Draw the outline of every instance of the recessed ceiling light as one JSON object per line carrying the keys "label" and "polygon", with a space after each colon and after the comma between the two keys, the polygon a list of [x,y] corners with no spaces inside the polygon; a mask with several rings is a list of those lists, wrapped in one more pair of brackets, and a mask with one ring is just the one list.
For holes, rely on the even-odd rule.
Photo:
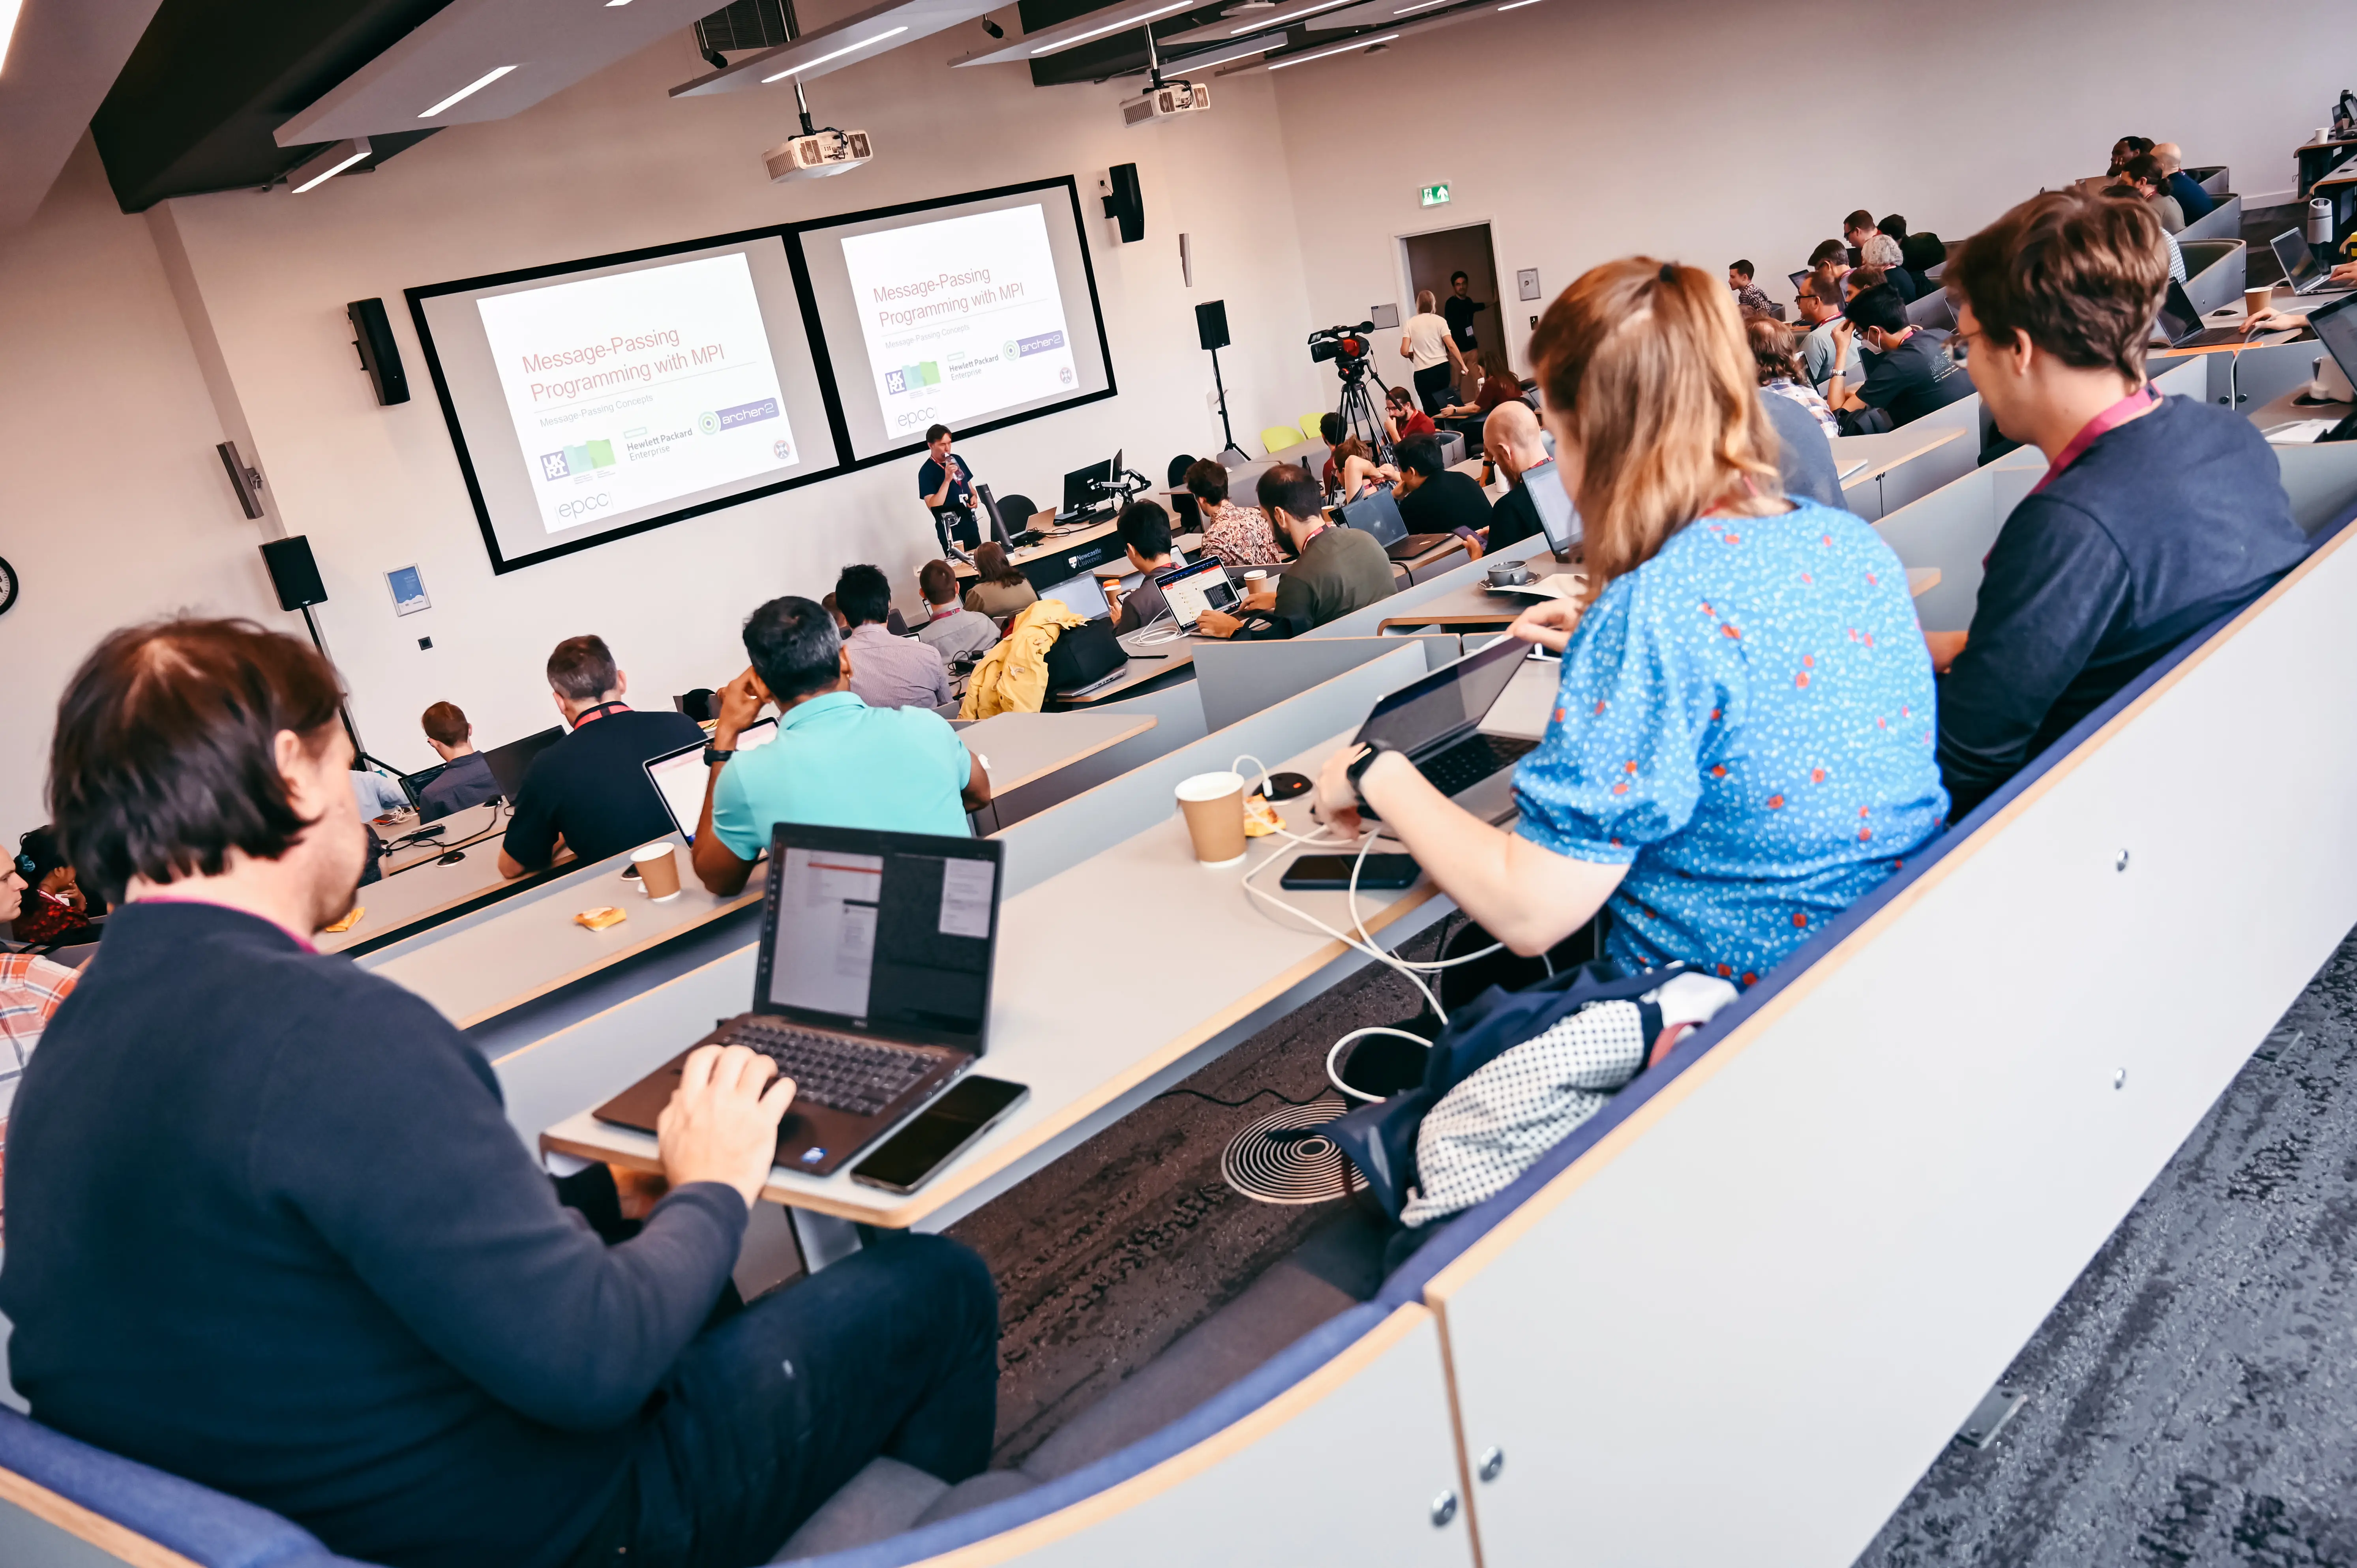
{"label": "recessed ceiling light", "polygon": [[445,112],[458,102],[517,69],[514,64],[495,68],[476,81],[420,113],[419,118],[432,118]]}
{"label": "recessed ceiling light", "polygon": [[1395,32],[1371,38],[1357,39],[1340,47],[1308,55],[1292,57],[1282,60],[1269,62],[1268,70],[1272,70],[1327,58],[1343,53],[1360,50],[1398,39],[1401,35]]}
{"label": "recessed ceiling light", "polygon": [[22,0],[0,0],[0,69],[5,69],[5,59],[21,9]]}
{"label": "recessed ceiling light", "polygon": [[1108,34],[1138,27],[1162,16],[1189,7],[1194,0],[1178,0],[1173,4],[1165,5],[1156,9],[1087,31],[1071,38],[1038,47],[1028,52],[1034,56],[1056,52]]}
{"label": "recessed ceiling light", "polygon": [[1257,17],[1250,20],[1244,25],[1230,30],[1232,37],[1272,27],[1282,25],[1350,2],[1347,0],[1319,0],[1319,3],[1279,16]]}
{"label": "recessed ceiling light", "polygon": [[1496,8],[1501,12],[1520,8],[1524,5],[1537,3],[1537,0],[1511,0],[1511,3],[1500,5]]}
{"label": "recessed ceiling light", "polygon": [[291,194],[306,193],[371,156],[372,149],[369,138],[360,137],[340,142],[324,150],[292,171],[288,177]]}
{"label": "recessed ceiling light", "polygon": [[796,75],[908,31],[907,26],[900,26],[877,34],[824,55],[761,79],[764,84]]}
{"label": "recessed ceiling light", "polygon": [[1450,0],[1415,0],[1417,2],[1396,10],[1392,14],[1395,16],[1405,16],[1429,9],[1441,5],[1448,4]]}

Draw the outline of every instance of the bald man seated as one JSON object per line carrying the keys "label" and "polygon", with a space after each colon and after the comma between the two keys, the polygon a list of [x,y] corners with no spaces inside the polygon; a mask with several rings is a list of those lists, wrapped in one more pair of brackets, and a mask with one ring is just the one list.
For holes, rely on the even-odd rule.
{"label": "bald man seated", "polygon": [[2214,209],[2216,202],[2201,185],[2185,171],[2183,155],[2178,144],[2165,142],[2155,145],[2151,151],[2166,177],[2168,192],[2177,199],[2186,220],[2190,223],[2207,216]]}
{"label": "bald man seated", "polygon": [[1540,516],[1528,490],[1534,476],[1542,483],[1560,484],[1554,463],[1544,446],[1538,416],[1525,403],[1515,401],[1501,403],[1490,412],[1482,427],[1483,453],[1509,481],[1510,491],[1493,506],[1484,544],[1485,553],[1542,533]]}

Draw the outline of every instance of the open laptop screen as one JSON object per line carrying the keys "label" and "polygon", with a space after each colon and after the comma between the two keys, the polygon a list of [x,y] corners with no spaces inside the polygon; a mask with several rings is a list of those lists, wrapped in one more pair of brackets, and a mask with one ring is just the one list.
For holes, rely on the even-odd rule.
{"label": "open laptop screen", "polygon": [[567,732],[563,726],[552,726],[543,731],[483,753],[486,763],[500,788],[501,794],[513,804],[531,764],[540,752],[562,739]]}
{"label": "open laptop screen", "polygon": [[2302,229],[2295,228],[2274,236],[2270,244],[2289,282],[2297,291],[2313,282],[2320,270]]}
{"label": "open laptop screen", "polygon": [[924,835],[818,830],[781,824],[775,832],[760,1007],[817,1026],[866,1031],[908,1043],[951,1045],[981,1054],[988,1005],[999,880],[996,843]]}
{"label": "open laptop screen", "polygon": [[[704,746],[700,743],[649,759],[644,766],[679,832],[691,843],[701,816],[709,771],[703,758]],[[763,718],[739,733],[735,750],[740,752],[752,750],[774,739],[778,732],[775,718]]]}
{"label": "open laptop screen", "polygon": [[1092,573],[1083,573],[1039,591],[1039,598],[1059,600],[1084,619],[1092,620],[1104,618],[1111,614],[1110,607],[1099,580]]}
{"label": "open laptop screen", "polygon": [[2182,285],[2171,279],[2168,284],[2158,310],[2158,326],[2171,346],[2181,344],[2203,331],[2203,325],[2198,311],[2192,304]]}
{"label": "open laptop screen", "polygon": [[1156,576],[1156,584],[1161,588],[1173,620],[1181,628],[1192,628],[1206,608],[1232,614],[1237,605],[1237,595],[1219,561],[1207,555],[1194,564],[1164,572]]}
{"label": "open laptop screen", "polygon": [[1341,507],[1338,515],[1344,525],[1372,536],[1378,543],[1388,546],[1407,537],[1407,528],[1393,491],[1387,488],[1378,488],[1366,495]]}
{"label": "open laptop screen", "polygon": [[2352,378],[2352,385],[2357,385],[2357,294],[2352,294],[2321,306],[2308,315],[2308,322],[2344,374]]}
{"label": "open laptop screen", "polygon": [[1511,682],[1519,665],[1531,650],[1530,645],[1507,635],[1483,650],[1435,671],[1378,701],[1358,735],[1361,742],[1379,739],[1411,756],[1432,741],[1445,738],[1478,725]]}

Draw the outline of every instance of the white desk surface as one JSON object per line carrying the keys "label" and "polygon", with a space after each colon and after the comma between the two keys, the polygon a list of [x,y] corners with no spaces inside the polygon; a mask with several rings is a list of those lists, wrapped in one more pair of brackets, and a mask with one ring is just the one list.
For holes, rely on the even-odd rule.
{"label": "white desk surface", "polygon": [[[566,877],[519,893],[490,916],[370,966],[430,1002],[458,1027],[472,1026],[758,902],[765,886],[766,868],[757,867],[744,892],[724,900],[705,891],[687,865],[687,847],[680,843],[683,891],[662,904],[648,901],[636,881],[620,876],[624,858],[617,855],[591,875]],[[960,736],[970,748],[990,757],[994,794],[1027,785],[1155,726],[1151,714],[1001,714],[966,727]],[[342,946],[394,929],[402,905],[389,898],[382,909],[369,897],[394,883],[363,887],[361,902],[370,913],[339,941]],[[434,869],[471,886],[440,907],[480,890],[486,873],[496,883],[495,846],[486,843],[457,866]],[[628,918],[618,925],[594,931],[575,922],[575,914],[601,905],[621,908]],[[419,871],[400,881],[425,882],[430,874]]]}
{"label": "white desk surface", "polygon": [[1117,639],[1128,660],[1122,671],[1110,682],[1081,694],[1060,696],[1050,693],[1047,700],[1061,708],[1085,708],[1131,694],[1136,688],[1192,667],[1197,637],[1191,632],[1167,641],[1153,641],[1148,639],[1168,634],[1170,628],[1146,628]]}
{"label": "white desk surface", "polygon": [[1843,481],[1845,490],[1879,478],[1902,464],[1963,437],[1965,432],[1958,428],[1921,428],[1911,425],[1883,433],[1832,437],[1830,441],[1837,473],[1864,458],[1868,466]]}
{"label": "white desk surface", "polygon": [[[1380,620],[1378,631],[1428,626],[1502,626],[1511,622],[1536,600],[1523,594],[1491,591],[1478,574],[1469,583],[1425,601],[1411,609]],[[1534,579],[1577,569],[1577,564],[1561,561],[1549,553],[1529,556],[1524,564]]]}
{"label": "white desk surface", "polygon": [[429,865],[449,850],[499,832],[504,825],[503,807],[488,803],[455,811],[433,823],[420,823],[413,814],[392,825],[370,824],[380,838],[390,844],[426,827],[438,826],[444,830],[437,837],[385,853],[381,861],[381,870],[388,877],[418,866]]}
{"label": "white desk surface", "polygon": [[[1003,903],[985,1071],[1028,1085],[1031,1095],[1019,1109],[915,1193],[902,1196],[852,1182],[849,1166],[824,1179],[775,1167],[762,1196],[780,1204],[891,1229],[916,1228],[953,1202],[963,1214],[1123,1114],[1131,1105],[1246,1037],[1239,1029],[1270,1004],[1297,1004],[1364,962],[1339,941],[1254,900],[1239,886],[1246,867],[1211,870],[1194,861],[1183,822],[1174,808],[1139,833]],[[594,1022],[647,1041],[644,1072],[747,1005],[754,967],[749,949],[643,993]],[[1177,971],[1076,958],[1073,935],[1125,916],[1148,916],[1157,929],[1186,931],[1186,961]],[[543,1148],[650,1171],[660,1169],[654,1137],[597,1122],[586,1108],[544,1132]],[[1361,893],[1359,907],[1372,933],[1421,910],[1433,918],[1449,907],[1426,878],[1403,893]],[[1270,866],[1254,882],[1341,929],[1350,926],[1343,893],[1278,893],[1281,867]],[[1343,731],[1274,766],[1313,774],[1351,732]],[[1265,838],[1249,843],[1247,867],[1292,858],[1298,846]],[[1277,807],[1294,832],[1311,830],[1307,796]],[[1534,663],[1535,682],[1552,691],[1553,664]],[[627,1079],[584,1098],[592,1105],[628,1086]]]}
{"label": "white desk surface", "polygon": [[501,877],[496,865],[502,837],[495,834],[460,852],[461,859],[446,865],[431,860],[358,889],[354,903],[365,912],[352,929],[340,933],[318,933],[314,940],[320,951],[335,952],[384,939],[468,904],[509,890],[519,891],[575,869],[571,854],[563,854],[544,872],[512,881]]}

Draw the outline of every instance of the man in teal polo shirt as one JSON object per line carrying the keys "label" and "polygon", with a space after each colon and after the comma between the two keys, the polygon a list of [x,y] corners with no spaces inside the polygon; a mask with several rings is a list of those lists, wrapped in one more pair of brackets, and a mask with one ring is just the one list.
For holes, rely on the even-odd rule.
{"label": "man in teal polo shirt", "polygon": [[[960,836],[971,832],[966,814],[992,798],[986,772],[944,719],[928,708],[872,708],[848,689],[854,665],[832,615],[817,602],[789,595],[765,603],[748,618],[742,636],[751,666],[719,693],[719,714],[705,755],[709,772],[705,799],[692,850],[692,865],[704,886],[717,897],[740,891],[779,822]],[[736,738],[771,703],[780,710],[780,732],[773,743],[737,757]]]}

